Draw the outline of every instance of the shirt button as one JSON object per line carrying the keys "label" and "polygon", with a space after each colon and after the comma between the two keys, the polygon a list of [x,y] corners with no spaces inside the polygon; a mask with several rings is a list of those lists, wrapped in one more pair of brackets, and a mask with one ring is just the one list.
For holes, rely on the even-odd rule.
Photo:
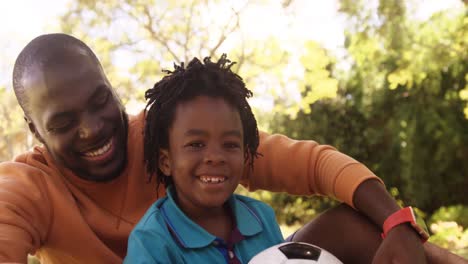
{"label": "shirt button", "polygon": [[231,259],[235,258],[234,257],[234,254],[230,249],[228,252],[230,260]]}

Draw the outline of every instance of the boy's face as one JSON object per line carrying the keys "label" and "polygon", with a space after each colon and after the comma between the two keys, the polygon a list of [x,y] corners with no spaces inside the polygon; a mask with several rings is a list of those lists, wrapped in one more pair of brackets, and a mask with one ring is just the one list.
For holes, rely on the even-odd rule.
{"label": "boy's face", "polygon": [[31,130],[35,135],[47,148],[56,161],[74,172],[82,178],[94,181],[104,181],[112,179],[119,175],[125,165],[126,157],[126,146],[127,124],[124,109],[114,92],[101,69],[95,61],[87,56],[70,52],[70,54],[64,54],[60,61],[46,67],[33,66],[24,74],[23,83],[29,100],[28,111],[29,109],[28,123]]}
{"label": "boy's face", "polygon": [[178,199],[179,206],[187,213],[198,213],[202,210],[214,208],[222,206],[236,188],[243,172],[244,162],[243,129],[238,111],[226,103],[223,99],[204,96],[199,96],[186,102],[179,103],[176,108],[173,124],[169,129],[169,151],[161,150],[160,169],[167,175],[172,175]]}

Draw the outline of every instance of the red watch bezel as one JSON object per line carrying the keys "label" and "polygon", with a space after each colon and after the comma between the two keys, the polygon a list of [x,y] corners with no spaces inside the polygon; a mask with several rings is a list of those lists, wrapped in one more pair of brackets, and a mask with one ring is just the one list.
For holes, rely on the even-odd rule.
{"label": "red watch bezel", "polygon": [[420,236],[423,243],[427,241],[430,236],[428,232],[422,227],[417,223],[417,219],[412,207],[406,207],[399,210],[392,214],[384,221],[383,228],[383,233],[381,234],[382,238],[385,238],[390,230],[396,226],[405,223],[409,223],[412,227],[418,234]]}

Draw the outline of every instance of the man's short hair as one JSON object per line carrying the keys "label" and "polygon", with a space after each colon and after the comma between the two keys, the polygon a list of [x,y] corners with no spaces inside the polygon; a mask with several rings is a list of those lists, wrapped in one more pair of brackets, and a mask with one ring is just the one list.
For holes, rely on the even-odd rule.
{"label": "man's short hair", "polygon": [[56,62],[64,56],[62,55],[72,52],[88,56],[92,59],[101,67],[99,60],[90,48],[82,41],[72,36],[61,33],[54,33],[52,34],[47,34],[36,37],[25,46],[18,56],[15,63],[13,73],[13,88],[18,102],[26,115],[28,115],[28,98],[22,81],[25,74],[34,67],[46,67],[52,63]]}

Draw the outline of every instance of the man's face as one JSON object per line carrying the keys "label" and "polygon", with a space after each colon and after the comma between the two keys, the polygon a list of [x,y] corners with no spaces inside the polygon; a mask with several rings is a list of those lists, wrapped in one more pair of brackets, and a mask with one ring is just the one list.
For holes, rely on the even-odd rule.
{"label": "man's face", "polygon": [[35,135],[46,147],[57,162],[71,170],[81,178],[94,181],[104,181],[112,179],[118,176],[124,167],[126,162],[127,121],[124,109],[100,67],[92,58],[78,53],[68,52],[71,54],[64,54],[60,61],[46,67],[42,66],[32,66],[24,75],[23,82],[29,102],[28,108],[29,112],[28,121],[31,130]]}

